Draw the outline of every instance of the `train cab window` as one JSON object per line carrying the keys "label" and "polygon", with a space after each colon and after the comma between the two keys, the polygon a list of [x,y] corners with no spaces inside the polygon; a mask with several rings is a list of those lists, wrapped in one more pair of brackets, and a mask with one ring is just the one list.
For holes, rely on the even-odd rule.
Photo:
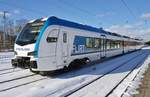
{"label": "train cab window", "polygon": [[67,41],[67,33],[63,33],[63,42],[66,43]]}

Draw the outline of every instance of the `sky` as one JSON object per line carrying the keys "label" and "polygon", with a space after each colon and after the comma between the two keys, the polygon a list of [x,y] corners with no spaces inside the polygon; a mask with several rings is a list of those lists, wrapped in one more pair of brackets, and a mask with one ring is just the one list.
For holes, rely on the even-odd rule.
{"label": "sky", "polygon": [[101,27],[106,30],[124,35],[129,35],[127,36],[138,38],[142,38],[145,40],[150,40],[150,1],[146,0],[0,0],[0,19],[2,19],[2,11],[8,11],[7,17],[14,20],[21,19],[27,19],[29,20],[43,17],[52,16],[57,16],[57,17],[65,19],[79,23],[89,25],[100,28]]}

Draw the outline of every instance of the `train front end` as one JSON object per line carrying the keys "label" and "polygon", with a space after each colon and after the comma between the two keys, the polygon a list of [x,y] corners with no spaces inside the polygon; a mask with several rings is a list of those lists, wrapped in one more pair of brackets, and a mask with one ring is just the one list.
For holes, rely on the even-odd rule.
{"label": "train front end", "polygon": [[35,49],[35,46],[37,38],[38,38],[39,34],[42,29],[44,25],[45,21],[44,19],[36,19],[38,20],[29,21],[31,22],[27,23],[20,33],[17,37],[14,45],[14,51],[15,55],[13,59],[11,61],[13,67],[29,68],[29,66],[33,66],[31,65],[35,66],[34,68],[36,68],[37,64],[36,66],[36,61],[35,62],[36,58],[37,52]]}

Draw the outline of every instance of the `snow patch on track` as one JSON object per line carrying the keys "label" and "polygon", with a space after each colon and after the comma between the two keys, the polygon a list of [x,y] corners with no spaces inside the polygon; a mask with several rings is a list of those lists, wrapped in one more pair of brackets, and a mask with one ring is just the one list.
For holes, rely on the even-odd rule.
{"label": "snow patch on track", "polygon": [[141,84],[141,82],[144,77],[144,75],[143,75],[149,67],[150,59],[150,55],[141,67],[137,74],[133,80],[129,82],[128,86],[126,90],[122,95],[122,97],[131,97],[135,94],[139,94],[140,93],[136,90],[138,89],[140,84]]}

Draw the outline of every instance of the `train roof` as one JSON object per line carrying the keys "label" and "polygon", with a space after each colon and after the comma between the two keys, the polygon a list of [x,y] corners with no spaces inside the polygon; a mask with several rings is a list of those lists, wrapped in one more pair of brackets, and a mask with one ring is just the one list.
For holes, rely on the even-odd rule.
{"label": "train roof", "polygon": [[66,20],[58,18],[54,16],[53,16],[48,18],[49,24],[50,25],[58,25],[65,26],[73,28],[75,28],[83,30],[91,31],[101,33],[106,34],[108,33],[103,30],[101,29],[103,28],[98,28],[87,25],[85,25],[81,24]]}
{"label": "train roof", "polygon": [[115,33],[111,33],[113,32],[106,31],[101,28],[91,27],[93,26],[85,25],[81,24],[66,20],[58,18],[54,16],[52,16],[50,17],[42,18],[35,20],[30,21],[29,23],[41,20],[42,21],[47,21],[48,23],[48,25],[59,25],[68,27],[75,28],[79,29],[84,30],[95,32],[102,33],[102,34],[114,36],[128,39],[133,39],[127,36],[122,35]]}

